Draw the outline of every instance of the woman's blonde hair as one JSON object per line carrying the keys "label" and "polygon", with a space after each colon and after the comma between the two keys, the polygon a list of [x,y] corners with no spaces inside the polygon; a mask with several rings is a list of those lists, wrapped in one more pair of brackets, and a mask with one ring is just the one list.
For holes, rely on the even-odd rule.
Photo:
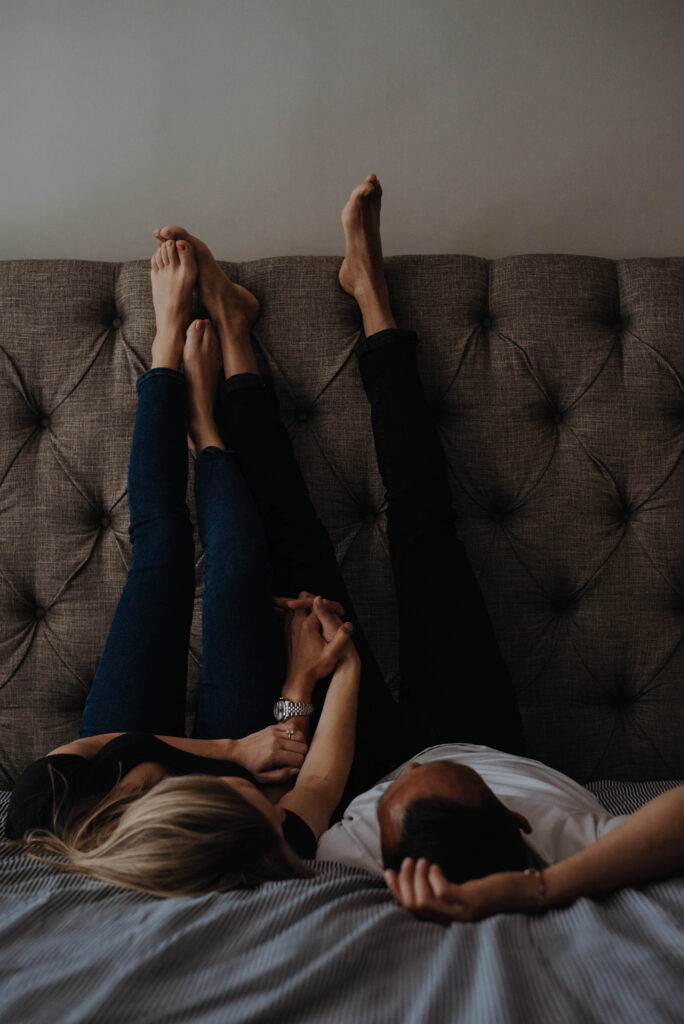
{"label": "woman's blonde hair", "polygon": [[[313,877],[316,873],[306,866],[256,807],[215,776],[192,774],[165,778],[146,791],[141,788],[90,799],[73,808],[62,825],[57,825],[58,808],[53,815],[54,831],[34,828],[19,842],[29,856],[65,872],[86,874],[108,883],[161,897],[194,896],[237,888],[252,888],[264,881]],[[46,857],[46,853],[63,858],[62,862]]]}

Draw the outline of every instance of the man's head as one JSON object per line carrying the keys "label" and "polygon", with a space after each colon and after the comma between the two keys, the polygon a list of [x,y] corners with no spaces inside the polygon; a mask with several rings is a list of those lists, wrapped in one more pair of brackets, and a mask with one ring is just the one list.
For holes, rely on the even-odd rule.
{"label": "man's head", "polygon": [[448,879],[457,883],[501,871],[525,869],[529,863],[527,849],[519,830],[530,833],[531,828],[526,818],[507,809],[489,788],[479,774],[466,765],[440,760],[421,764],[411,761],[378,801],[378,813],[384,867],[399,870],[404,857],[426,857],[430,862],[439,864]]}

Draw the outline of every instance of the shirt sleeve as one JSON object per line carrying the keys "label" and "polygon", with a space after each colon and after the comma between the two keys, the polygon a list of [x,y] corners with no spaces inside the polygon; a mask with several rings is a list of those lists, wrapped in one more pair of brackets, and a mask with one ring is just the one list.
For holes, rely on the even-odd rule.
{"label": "shirt sleeve", "polygon": [[286,810],[282,826],[284,837],[297,854],[304,859],[315,859],[317,846],[317,840],[312,830],[300,816],[290,810]]}
{"label": "shirt sleeve", "polygon": [[44,757],[30,764],[16,781],[9,802],[5,826],[5,836],[9,839],[21,839],[28,830],[35,828],[54,829],[55,819],[60,823],[77,800],[107,790],[109,782],[106,772],[86,758],[76,754],[56,754]]}

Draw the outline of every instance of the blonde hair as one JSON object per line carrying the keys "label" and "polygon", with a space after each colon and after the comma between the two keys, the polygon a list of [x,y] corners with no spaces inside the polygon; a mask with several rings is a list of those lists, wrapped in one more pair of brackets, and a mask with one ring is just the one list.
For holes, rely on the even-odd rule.
{"label": "blonde hair", "polygon": [[[162,779],[146,792],[143,788],[91,798],[73,808],[62,826],[57,826],[58,808],[53,811],[53,829],[32,829],[19,842],[28,856],[65,872],[85,874],[111,884],[160,897],[193,896],[236,888],[252,888],[264,881],[314,877],[316,872],[307,867],[255,806],[215,776],[193,774]],[[45,852],[63,858],[63,863],[44,856]]]}

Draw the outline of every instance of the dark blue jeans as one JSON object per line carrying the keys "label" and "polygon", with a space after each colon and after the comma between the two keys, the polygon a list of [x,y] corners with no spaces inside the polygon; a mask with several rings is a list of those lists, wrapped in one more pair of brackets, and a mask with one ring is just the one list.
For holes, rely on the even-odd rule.
{"label": "dark blue jeans", "polygon": [[[79,737],[114,731],[143,731],[166,735],[184,735],[188,646],[194,603],[195,578],[193,533],[186,503],[187,473],[187,388],[183,373],[167,368],[153,368],[137,379],[138,406],[130,457],[128,483],[132,561],[85,708]],[[271,572],[263,523],[233,453],[213,446],[203,449],[195,462],[195,493],[199,535],[205,554],[202,627],[203,631],[202,682],[193,735],[200,738],[241,737],[273,722],[272,710],[284,677],[285,665],[281,625],[273,610]]]}

